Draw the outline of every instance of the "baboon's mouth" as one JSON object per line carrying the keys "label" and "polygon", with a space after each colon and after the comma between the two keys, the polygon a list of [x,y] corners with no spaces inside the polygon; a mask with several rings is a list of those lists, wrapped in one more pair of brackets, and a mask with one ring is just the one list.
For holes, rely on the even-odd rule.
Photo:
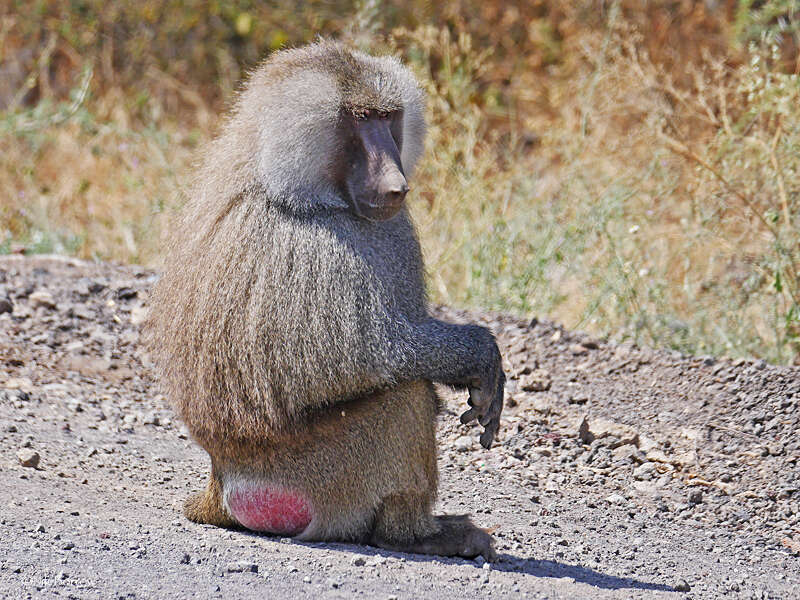
{"label": "baboon's mouth", "polygon": [[396,203],[378,203],[374,204],[369,202],[359,203],[358,210],[359,216],[371,221],[383,221],[388,220],[395,216],[402,208],[404,202]]}

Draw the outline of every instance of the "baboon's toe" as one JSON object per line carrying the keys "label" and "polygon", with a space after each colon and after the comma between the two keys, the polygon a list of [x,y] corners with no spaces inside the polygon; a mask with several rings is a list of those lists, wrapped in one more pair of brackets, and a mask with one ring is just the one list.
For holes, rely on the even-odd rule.
{"label": "baboon's toe", "polygon": [[490,534],[474,525],[466,515],[444,516],[437,517],[437,522],[440,526],[440,532],[426,540],[421,541],[430,551],[429,553],[447,556],[458,556],[466,558],[474,558],[481,555],[488,561],[494,560],[496,556],[494,549],[494,540]]}
{"label": "baboon's toe", "polygon": [[404,544],[392,543],[386,543],[376,540],[376,545],[397,551],[444,556],[457,556],[465,558],[474,558],[481,555],[488,561],[493,561],[496,557],[494,549],[494,540],[490,534],[474,525],[466,515],[457,516],[440,516],[435,518],[440,528],[439,532],[430,536]]}
{"label": "baboon's toe", "polygon": [[221,527],[232,528],[240,528],[240,525],[229,516],[223,509],[218,499],[215,494],[210,494],[206,491],[190,495],[184,503],[184,514],[188,520],[196,523],[209,524]]}
{"label": "baboon's toe", "polygon": [[205,496],[205,492],[202,492],[193,494],[185,500],[183,507],[184,514],[188,520],[198,523],[205,523],[203,507]]}

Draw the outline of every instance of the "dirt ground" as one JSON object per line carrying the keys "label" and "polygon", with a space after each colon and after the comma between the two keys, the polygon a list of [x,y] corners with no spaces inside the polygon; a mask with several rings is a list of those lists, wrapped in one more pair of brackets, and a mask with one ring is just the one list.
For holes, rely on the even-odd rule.
{"label": "dirt ground", "polygon": [[155,274],[147,270],[57,258],[0,256],[0,596],[9,598],[253,598],[257,597],[384,598],[800,598],[800,370],[751,361],[687,356],[628,345],[616,346],[546,321],[436,309],[441,318],[486,324],[496,333],[506,362],[508,402],[498,443],[488,452],[477,444],[478,428],[459,425],[464,396],[443,389],[447,402],[439,423],[441,488],[438,512],[471,513],[479,525],[495,530],[499,560],[495,563],[401,554],[346,544],[313,544],[193,524],[183,518],[180,508],[185,496],[203,486],[209,464],[160,395],[137,339]]}

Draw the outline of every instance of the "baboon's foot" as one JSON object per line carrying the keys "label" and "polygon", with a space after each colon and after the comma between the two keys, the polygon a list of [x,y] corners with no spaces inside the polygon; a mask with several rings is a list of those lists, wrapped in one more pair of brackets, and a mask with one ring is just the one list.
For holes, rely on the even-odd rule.
{"label": "baboon's foot", "polygon": [[186,518],[193,522],[212,525],[229,528],[235,528],[240,526],[223,509],[218,495],[207,490],[190,496],[184,503],[184,514]]}
{"label": "baboon's foot", "polygon": [[488,561],[492,561],[496,557],[493,546],[494,540],[490,534],[474,525],[465,514],[456,516],[441,516],[435,517],[439,529],[438,533],[407,543],[397,543],[373,537],[372,543],[379,547],[402,552],[471,558],[482,556]]}
{"label": "baboon's foot", "polygon": [[312,509],[308,500],[298,492],[275,486],[253,485],[247,485],[232,488],[227,495],[227,504],[233,517],[246,528],[253,530],[272,534],[293,536],[301,533],[307,528],[313,517]]}

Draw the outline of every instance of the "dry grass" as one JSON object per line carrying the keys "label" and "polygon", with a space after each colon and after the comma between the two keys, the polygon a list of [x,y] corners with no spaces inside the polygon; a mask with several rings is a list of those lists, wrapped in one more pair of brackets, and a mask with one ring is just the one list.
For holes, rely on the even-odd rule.
{"label": "dry grass", "polygon": [[[528,15],[488,3],[474,22],[459,22],[458,2],[441,8],[451,27],[381,19],[380,3],[363,3],[353,18],[330,26],[358,44],[403,55],[429,91],[429,145],[410,198],[427,257],[432,295],[437,301],[555,317],[571,327],[691,352],[758,356],[787,363],[797,359],[799,238],[797,234],[800,100],[785,42],[778,51],[774,38],[737,50],[725,43],[725,19],[712,19],[693,3],[655,3],[648,21],[618,2],[594,21],[581,21],[580,8]],[[209,91],[207,78],[195,82],[156,64],[110,82],[99,51],[91,86],[82,97],[82,71],[74,68],[66,86],[71,95],[48,94],[0,114],[0,188],[7,191],[0,208],[0,249],[67,252],[89,257],[154,264],[165,211],[177,204],[195,152],[213,135],[220,98],[230,93],[230,77]],[[488,43],[500,23],[510,37],[525,33],[519,56],[503,43]],[[695,62],[658,48],[676,37],[689,39]],[[659,14],[683,9],[683,32],[665,25]],[[232,17],[233,27],[244,27],[239,12]]]}

